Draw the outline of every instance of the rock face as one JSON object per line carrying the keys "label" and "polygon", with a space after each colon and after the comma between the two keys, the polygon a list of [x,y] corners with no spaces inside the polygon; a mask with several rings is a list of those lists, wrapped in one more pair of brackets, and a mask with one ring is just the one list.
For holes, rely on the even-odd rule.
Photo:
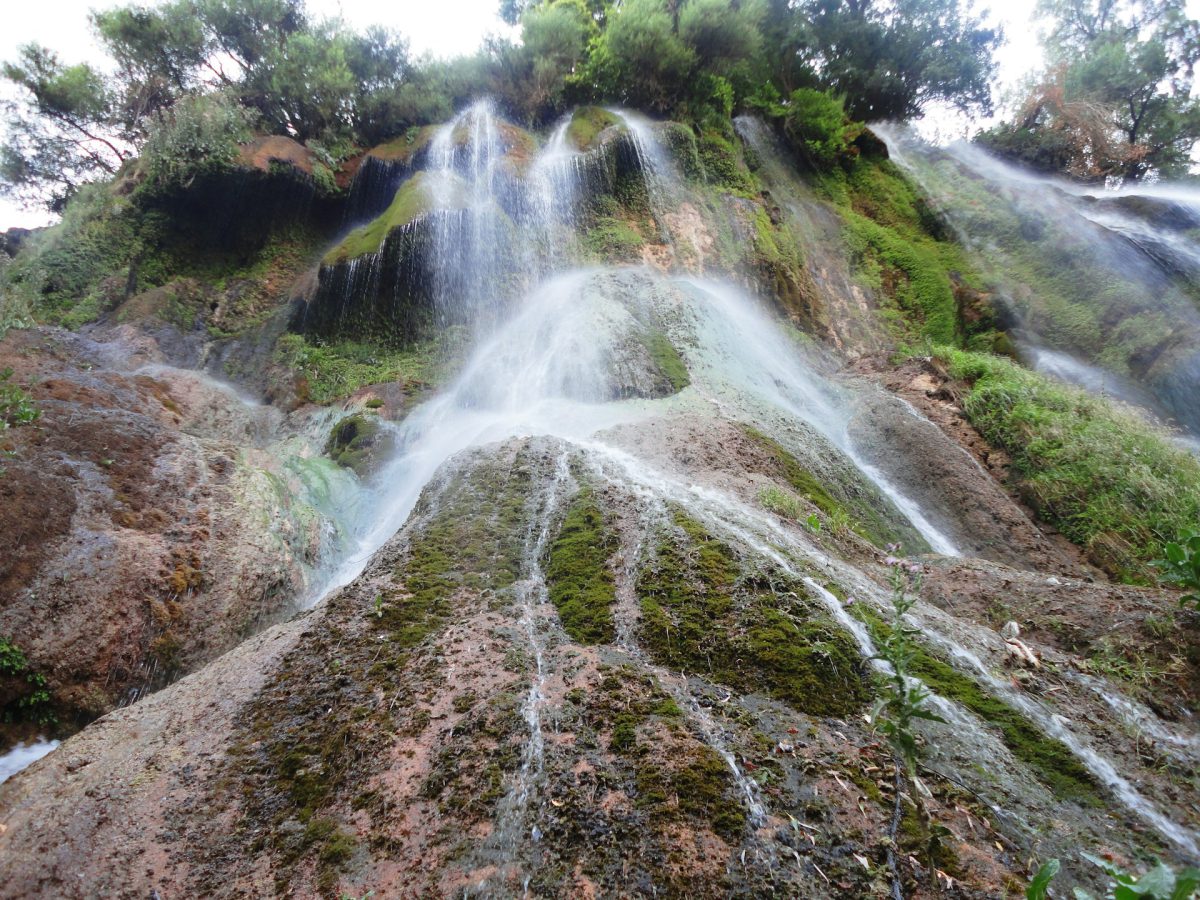
{"label": "rock face", "polygon": [[[1083,847],[1124,860],[1154,853],[1180,863],[1197,853],[1195,651],[1168,592],[1110,585],[1006,491],[1006,463],[964,419],[954,384],[929,361],[887,361],[905,314],[988,335],[990,295],[947,273],[957,251],[921,224],[929,210],[888,193],[907,184],[873,162],[841,207],[802,185],[745,122],[746,154],[725,135],[593,108],[560,123],[543,148],[480,102],[443,127],[413,132],[366,155],[340,238],[307,235],[278,266],[269,228],[234,282],[190,271],[128,296],[82,335],[48,328],[9,332],[0,349],[41,418],[0,432],[0,702],[21,712],[20,691],[43,682],[63,730],[101,716],[0,788],[0,897],[887,897],[989,898],[1019,894],[1031,859],[1074,859]],[[303,205],[317,197],[317,160],[286,138],[247,146],[239,176]],[[879,719],[898,680],[880,658],[904,641],[900,663],[928,689],[928,718],[911,725],[921,784],[907,774]],[[438,388],[414,408],[401,384],[434,371],[419,349],[430,335],[457,347]],[[264,406],[170,360],[237,373],[288,409]],[[252,271],[275,284],[247,300],[240,290]],[[309,377],[340,402],[307,407]],[[1059,881],[1096,888],[1097,873],[1072,870]],[[191,198],[214,217],[237,198]],[[36,720],[2,733],[7,741],[35,733]],[[854,259],[841,239],[852,224],[860,241]],[[285,297],[308,297],[290,320]],[[296,215],[329,221],[331,207]]]}
{"label": "rock face", "polygon": [[0,494],[0,633],[22,649],[32,670],[47,679],[51,705],[63,728],[82,723],[223,653],[249,635],[291,612],[306,583],[306,570],[323,552],[323,517],[293,471],[268,449],[282,418],[270,408],[251,406],[198,374],[163,367],[138,369],[117,358],[147,349],[126,342],[102,343],[62,331],[33,330],[10,333],[0,344],[0,357],[13,362],[15,383],[27,384],[40,417],[32,424],[2,432],[6,453]]}

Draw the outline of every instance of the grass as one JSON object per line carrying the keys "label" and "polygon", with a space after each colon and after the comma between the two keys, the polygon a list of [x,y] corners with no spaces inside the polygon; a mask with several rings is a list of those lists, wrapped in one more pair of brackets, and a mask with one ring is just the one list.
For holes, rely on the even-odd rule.
{"label": "grass", "polygon": [[958,276],[971,286],[977,286],[971,263],[961,245],[943,239],[942,227],[914,185],[894,164],[886,161],[862,160],[848,170],[838,169],[818,177],[816,187],[836,207],[846,223],[845,235],[849,252],[861,279],[895,304],[889,319],[901,340],[925,339],[956,344],[962,335],[953,283]]}
{"label": "grass", "polygon": [[1154,578],[1149,563],[1161,555],[1163,544],[1200,521],[1200,460],[1172,444],[1169,433],[1153,425],[1133,411],[1032,372],[1004,358],[943,348],[937,351],[952,376],[969,385],[963,406],[970,421],[990,443],[1010,453],[1017,491],[1039,517],[1086,550],[1090,560],[1115,578],[1132,583],[1149,583]]}

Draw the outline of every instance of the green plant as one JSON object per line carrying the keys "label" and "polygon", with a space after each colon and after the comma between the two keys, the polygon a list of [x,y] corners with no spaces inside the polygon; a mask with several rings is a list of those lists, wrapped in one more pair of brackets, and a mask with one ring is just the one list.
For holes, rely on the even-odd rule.
{"label": "green plant", "polygon": [[[911,671],[916,652],[911,637],[919,632],[905,624],[904,617],[915,604],[922,577],[920,566],[893,555],[886,558],[891,569],[892,605],[892,618],[879,644],[877,658],[889,663],[890,671],[872,716],[873,724],[888,740],[898,762],[902,762],[907,775],[914,779],[919,750],[912,724],[917,720],[945,721],[923,706],[931,694],[923,684],[912,677]],[[899,545],[893,544],[887,547],[892,554],[899,552]]]}
{"label": "green plant", "polygon": [[945,722],[924,706],[931,692],[910,674],[917,649],[910,638],[919,632],[905,624],[904,617],[915,604],[922,578],[920,565],[898,556],[899,544],[889,544],[886,562],[890,567],[892,617],[879,641],[877,658],[888,663],[890,669],[871,717],[873,725],[886,737],[893,753],[895,788],[895,802],[889,836],[891,840],[887,853],[887,860],[892,876],[894,897],[900,897],[900,877],[895,843],[902,816],[902,787],[905,779],[914,786],[911,796],[922,830],[927,835],[926,852],[931,869],[943,839],[949,832],[942,826],[932,823],[922,797],[923,786],[916,773],[919,749],[913,723],[919,720]]}
{"label": "green plant", "polygon": [[1047,900],[1049,884],[1060,871],[1061,865],[1058,859],[1051,859],[1042,865],[1025,891],[1027,900]]}
{"label": "green plant", "polygon": [[[1190,900],[1195,897],[1200,886],[1200,869],[1189,867],[1177,873],[1159,860],[1149,871],[1137,877],[1113,864],[1083,852],[1084,859],[1103,869],[1113,881],[1109,886],[1108,893],[1112,900],[1137,900],[1141,898],[1148,900]],[[1077,900],[1092,900],[1093,895],[1076,887],[1073,892]]]}
{"label": "green plant", "polygon": [[40,417],[40,411],[33,403],[29,394],[10,381],[14,369],[6,368],[0,371],[0,430],[32,423]]}
{"label": "green plant", "polygon": [[[1082,853],[1083,858],[1104,870],[1112,879],[1104,895],[1112,900],[1193,900],[1200,889],[1200,869],[1189,867],[1177,872],[1160,861],[1140,876],[1136,876],[1109,862],[1087,853]],[[1045,900],[1049,884],[1061,869],[1058,859],[1051,859],[1041,867],[1026,890],[1027,900]],[[1095,900],[1095,895],[1075,886],[1073,893],[1074,900]]]}
{"label": "green plant", "polygon": [[1180,599],[1181,605],[1191,605],[1200,610],[1200,530],[1186,529],[1177,541],[1164,544],[1164,559],[1156,561],[1152,564],[1163,570],[1163,579],[1185,589],[1186,593]]}
{"label": "green plant", "polygon": [[51,698],[45,677],[39,673],[32,671],[24,652],[9,638],[0,636],[0,677],[8,677],[25,681],[30,689],[2,709],[3,721],[26,720],[33,721],[39,724],[48,724],[54,722],[55,718],[49,707]]}

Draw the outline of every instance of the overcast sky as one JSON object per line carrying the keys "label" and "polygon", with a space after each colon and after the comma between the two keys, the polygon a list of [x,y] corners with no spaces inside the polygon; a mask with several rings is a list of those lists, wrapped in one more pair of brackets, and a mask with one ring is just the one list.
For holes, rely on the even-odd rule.
{"label": "overcast sky", "polygon": [[[407,34],[413,51],[448,56],[473,52],[485,35],[505,28],[496,14],[499,0],[377,0],[308,0],[308,8],[314,15],[339,16],[358,27],[381,23]],[[103,60],[87,23],[88,10],[124,4],[115,0],[8,0],[0,33],[0,60],[13,59],[17,46],[36,41],[56,50],[65,62]],[[1002,9],[991,16],[994,23],[1004,26],[1008,41],[998,53],[1000,87],[1007,90],[1041,62],[1036,30],[1031,20],[1036,0],[991,0]],[[14,225],[35,226],[48,221],[43,212],[22,210],[0,197],[0,230]],[[933,114],[922,128],[928,135],[946,138],[960,135],[971,124],[953,116]],[[1200,0],[1189,0],[1188,7],[1194,16]]]}

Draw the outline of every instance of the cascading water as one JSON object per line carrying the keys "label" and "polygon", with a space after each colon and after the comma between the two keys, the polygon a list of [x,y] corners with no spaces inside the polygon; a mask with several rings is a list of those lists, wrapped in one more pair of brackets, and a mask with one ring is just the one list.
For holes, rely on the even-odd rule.
{"label": "cascading water", "polygon": [[[739,755],[736,719],[713,702],[712,672],[676,672],[652,663],[627,610],[611,646],[583,648],[569,640],[548,607],[544,559],[578,466],[614,492],[630,498],[637,535],[628,535],[618,593],[636,603],[637,575],[670,508],[678,508],[748,559],[750,576],[782,571],[794,595],[779,599],[783,614],[810,602],[830,628],[850,634],[864,659],[875,656],[871,632],[831,590],[836,586],[885,613],[888,595],[868,544],[852,536],[852,563],[832,556],[826,537],[780,518],[753,501],[763,473],[692,474],[692,447],[638,442],[643,425],[690,434],[728,426],[734,444],[745,426],[825,467],[831,485],[873,506],[884,523],[905,530],[943,556],[956,555],[955,524],[930,515],[919,494],[898,489],[888,470],[862,451],[862,390],[821,374],[822,361],[742,290],[717,280],[672,278],[646,268],[571,268],[571,245],[555,238],[583,226],[581,156],[569,147],[561,123],[537,158],[517,162],[509,155],[505,126],[485,102],[468,109],[434,136],[427,155],[429,170],[414,174],[433,207],[397,231],[411,236],[424,229],[415,263],[394,254],[416,245],[397,242],[345,266],[374,281],[376,294],[396,299],[381,259],[418,267],[431,288],[441,322],[470,322],[472,345],[457,376],[393,428],[396,453],[367,484],[353,549],[333,566],[311,599],[355,579],[375,551],[400,530],[440,466],[462,451],[510,438],[554,439],[555,473],[531,489],[521,570],[511,592],[512,629],[502,632],[525,660],[517,685],[522,751],[506,774],[493,828],[471,849],[481,864],[470,882],[482,894],[501,893],[514,873],[527,879],[540,858],[538,821],[555,797],[547,792],[545,758],[554,753],[553,724],[565,720],[560,680],[589,653],[621,666],[634,659],[680,708],[678,725],[722,760],[747,823],[741,846],[765,853],[753,863],[774,871],[774,833],[786,820]],[[918,605],[913,620],[956,669],[1057,738],[1098,776],[1104,791],[1186,853],[1192,849],[1183,828],[1169,818],[1178,807],[1116,773],[1116,766],[1088,739],[1056,718],[1070,700],[1028,700],[990,672],[984,652],[1000,639],[986,628],[951,630],[940,612]],[[1048,806],[1041,787],[988,726],[956,701],[937,699],[951,727],[929,726],[937,760],[1031,841],[1039,837]],[[664,226],[678,191],[665,152],[645,122],[623,115],[638,154],[658,224]],[[1144,721],[1151,714],[1107,690],[1104,701],[1117,718]],[[664,378],[664,344],[678,356],[687,378]],[[1094,819],[1079,811],[1062,841],[1086,835]],[[1149,724],[1189,754],[1192,736]],[[1089,682],[1079,692],[1105,694],[1104,684]],[[820,721],[787,713],[789,723]],[[1013,781],[997,784],[993,768]],[[927,442],[945,439],[932,427]]]}
{"label": "cascading water", "polygon": [[28,743],[20,742],[5,753],[0,754],[0,784],[45,756],[58,747],[60,743],[58,740],[50,740],[39,738]]}
{"label": "cascading water", "polygon": [[1086,389],[1111,393],[1170,417],[1194,436],[1200,432],[1200,303],[1194,284],[1200,252],[1191,230],[1200,222],[1200,208],[1194,191],[1162,185],[1129,185],[1117,190],[1097,190],[1031,174],[992,157],[981,148],[961,142],[937,149],[901,130],[879,126],[894,159],[921,185],[974,258],[996,295],[1006,327],[1032,365]]}
{"label": "cascading water", "polygon": [[668,244],[672,244],[672,237],[667,215],[676,207],[678,177],[673,164],[665,149],[655,135],[652,124],[641,115],[617,108],[607,110],[619,119],[626,128],[635,151],[644,178],[651,211],[659,228],[662,239]]}

